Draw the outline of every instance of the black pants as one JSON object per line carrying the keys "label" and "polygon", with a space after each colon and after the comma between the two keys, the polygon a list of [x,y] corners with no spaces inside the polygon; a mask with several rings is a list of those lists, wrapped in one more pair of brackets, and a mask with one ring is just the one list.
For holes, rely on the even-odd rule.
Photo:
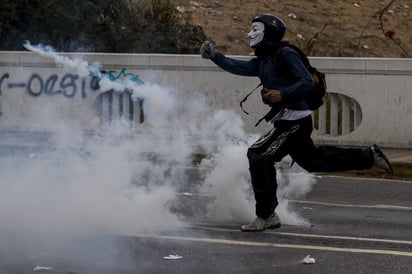
{"label": "black pants", "polygon": [[303,168],[309,172],[330,172],[367,169],[372,167],[373,163],[372,151],[370,149],[350,148],[340,148],[332,146],[315,146],[311,138],[311,134],[313,129],[311,115],[300,120],[290,121],[282,120],[275,122],[273,129],[268,132],[255,142],[248,150],[247,156],[248,156],[251,179],[256,201],[256,216],[263,218],[268,218],[274,211],[278,204],[277,195],[277,191],[276,170],[274,164],[289,154],[293,160]]}

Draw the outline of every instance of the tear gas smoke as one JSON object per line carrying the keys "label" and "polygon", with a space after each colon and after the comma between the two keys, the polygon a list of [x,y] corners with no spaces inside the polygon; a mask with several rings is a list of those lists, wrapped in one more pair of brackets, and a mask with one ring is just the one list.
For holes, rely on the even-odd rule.
{"label": "tear gas smoke", "polygon": [[[147,107],[145,111],[148,118],[138,136],[130,139],[130,128],[120,125],[114,126],[107,132],[110,138],[97,138],[84,139],[82,134],[67,128],[64,135],[59,135],[50,146],[67,148],[32,153],[29,158],[22,158],[11,155],[0,158],[0,171],[2,175],[0,186],[0,218],[7,221],[2,223],[2,230],[20,229],[63,234],[91,232],[96,233],[131,234],[172,228],[182,224],[179,214],[172,213],[171,208],[178,192],[187,184],[184,169],[176,168],[175,164],[186,166],[190,164],[192,154],[200,145],[204,150],[214,153],[201,164],[206,168],[203,184],[197,189],[215,197],[214,202],[208,206],[208,217],[236,223],[250,220],[254,215],[254,204],[249,179],[246,149],[256,137],[244,133],[241,117],[231,110],[216,110],[209,106],[205,97],[195,91],[186,97],[179,97],[174,90],[153,84],[138,85],[130,81],[112,81],[100,73],[100,64],[89,65],[85,60],[67,58],[55,53],[51,47],[33,46],[27,41],[24,46],[29,50],[47,58],[53,58],[57,65],[76,70],[82,77],[99,76],[102,90],[114,89],[120,92],[126,89],[131,90],[134,98],[144,98]],[[289,176],[286,172],[279,180],[281,201],[278,212],[283,223],[302,224],[307,223],[290,210],[286,200],[292,194],[305,195],[315,180],[308,176]],[[163,157],[154,158],[154,153]]]}

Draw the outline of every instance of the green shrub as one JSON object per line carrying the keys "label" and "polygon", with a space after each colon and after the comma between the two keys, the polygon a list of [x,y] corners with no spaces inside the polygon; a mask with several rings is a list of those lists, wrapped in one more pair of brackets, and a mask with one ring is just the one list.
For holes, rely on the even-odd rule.
{"label": "green shrub", "polygon": [[28,1],[3,0],[0,5],[0,50],[23,50],[22,41],[28,40],[33,44],[44,44],[51,45],[59,51],[127,52],[136,53],[197,53],[200,43],[206,39],[203,31],[200,27],[191,25],[177,11],[173,2],[169,0],[107,0],[103,1],[99,0],[45,1],[36,0]]}

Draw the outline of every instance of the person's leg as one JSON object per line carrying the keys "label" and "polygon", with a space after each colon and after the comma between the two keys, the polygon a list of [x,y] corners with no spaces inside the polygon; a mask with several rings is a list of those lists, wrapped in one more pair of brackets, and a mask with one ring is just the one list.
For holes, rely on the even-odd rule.
{"label": "person's leg", "polygon": [[276,170],[272,161],[272,163],[265,157],[261,153],[257,153],[253,150],[249,149],[247,154],[249,161],[249,167],[251,178],[252,185],[254,193],[256,204],[256,214],[258,217],[266,219],[273,213],[275,209],[278,204],[277,195]]}
{"label": "person's leg", "polygon": [[287,153],[283,148],[289,134],[286,128],[277,128],[275,127],[255,142],[248,150],[247,156],[249,161],[250,174],[256,202],[256,216],[263,218],[269,218],[278,204],[276,195],[277,189],[276,170],[274,165],[275,161],[280,161]]}
{"label": "person's leg", "polygon": [[312,129],[312,120],[310,115],[302,120],[300,129],[289,137],[289,152],[294,161],[295,161],[303,168],[310,172],[331,172],[368,169],[374,166],[385,169],[389,171],[391,170],[390,164],[385,155],[375,145],[368,148],[344,148],[333,146],[324,146],[326,145],[315,146],[311,138]]}
{"label": "person's leg", "polygon": [[274,165],[275,161],[280,161],[287,153],[287,138],[293,130],[297,128],[285,127],[281,127],[279,128],[274,128],[258,140],[249,148],[247,156],[248,156],[250,169],[251,178],[256,204],[256,214],[257,218],[251,223],[241,227],[241,231],[261,231],[268,228],[275,228],[280,226],[280,221],[274,212],[278,204],[277,191],[276,170]]}

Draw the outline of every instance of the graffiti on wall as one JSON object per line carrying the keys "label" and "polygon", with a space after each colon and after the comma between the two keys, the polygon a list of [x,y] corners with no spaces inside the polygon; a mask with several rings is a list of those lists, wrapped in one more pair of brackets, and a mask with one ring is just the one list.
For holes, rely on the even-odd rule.
{"label": "graffiti on wall", "polygon": [[61,76],[54,74],[44,77],[34,72],[26,81],[21,81],[15,82],[7,81],[10,77],[9,73],[4,73],[0,79],[0,94],[4,93],[5,87],[8,91],[23,90],[27,92],[27,94],[32,96],[37,97],[43,94],[48,96],[59,95],[69,98],[73,98],[79,93],[82,98],[86,98],[87,94],[86,89],[90,88],[91,91],[95,91],[99,89],[98,82],[99,79],[95,77],[91,77],[88,88],[86,85],[87,78],[81,78],[76,74],[72,74],[68,73]]}
{"label": "graffiti on wall", "polygon": [[[9,90],[21,89],[26,90],[28,94],[36,97],[42,95],[62,95],[68,98],[73,98],[79,93],[82,98],[86,98],[87,96],[86,90],[89,89],[95,91],[100,89],[99,82],[100,78],[96,76],[85,78],[80,78],[79,75],[68,73],[61,76],[54,74],[45,77],[40,75],[37,73],[33,73],[27,80],[15,82],[7,81],[10,77],[10,73],[4,73],[0,78],[0,95],[4,92],[5,87]],[[138,75],[128,72],[123,68],[118,72],[115,70],[110,70],[106,72],[110,80],[114,81],[126,79],[126,78],[140,85],[145,83],[140,79]],[[87,87],[87,79],[89,83]]]}
{"label": "graffiti on wall", "polygon": [[106,72],[109,77],[110,80],[113,81],[128,79],[140,85],[144,84],[144,82],[140,79],[138,75],[128,72],[127,73],[125,68],[123,68],[119,71],[121,72],[117,72],[116,70],[110,70]]}
{"label": "graffiti on wall", "polygon": [[[117,92],[113,90],[101,90],[99,83],[101,77],[96,76],[84,77],[71,73],[59,74],[53,74],[45,76],[35,72],[30,75],[27,79],[12,80],[10,73],[4,73],[0,75],[0,96],[8,92],[22,91],[33,97],[46,96],[62,96],[66,98],[74,98],[79,96],[83,99],[87,98],[89,94],[99,91],[101,93],[97,96],[93,105],[98,116],[102,119],[106,116],[109,123],[115,116],[122,120],[125,117],[129,120],[135,120],[135,112],[137,108],[140,117],[137,118],[140,123],[144,122],[143,99],[139,98],[136,102],[132,102],[131,91]],[[124,67],[119,71],[113,70],[103,71],[103,75],[106,73],[111,81],[132,81],[140,85],[144,84],[137,74],[127,72]],[[114,109],[118,110],[121,113],[114,113]],[[125,97],[129,98],[126,100],[122,99]],[[117,104],[115,108],[113,104]],[[129,113],[125,116],[125,113]]]}

